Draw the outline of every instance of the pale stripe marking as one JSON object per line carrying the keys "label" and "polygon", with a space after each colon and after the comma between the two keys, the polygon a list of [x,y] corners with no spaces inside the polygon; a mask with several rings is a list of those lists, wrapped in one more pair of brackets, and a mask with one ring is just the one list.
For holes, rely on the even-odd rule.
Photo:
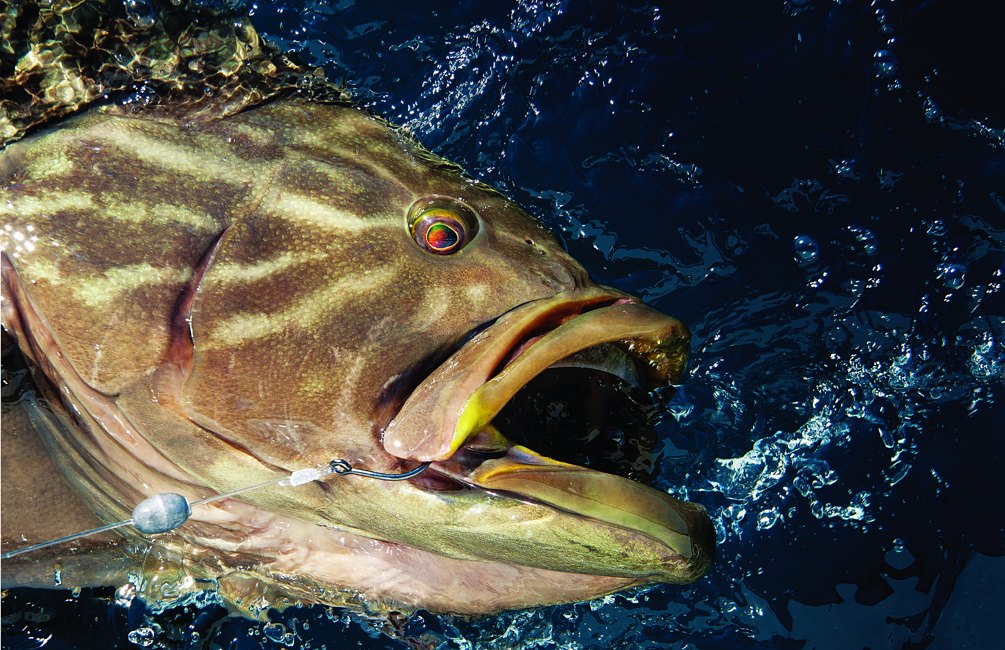
{"label": "pale stripe marking", "polygon": [[[410,204],[409,198],[415,199],[413,192],[403,179],[393,174],[385,168],[374,163],[360,160],[356,157],[354,167],[347,163],[338,166],[308,157],[297,162],[327,177],[331,182],[337,192],[360,195],[373,189],[357,181],[354,176],[360,176],[367,175],[375,178],[388,186],[386,190],[378,190],[385,194],[389,201],[393,201],[395,196],[392,192],[400,194],[402,199]],[[347,154],[342,151],[336,151],[335,155],[340,159],[345,160]]]}
{"label": "pale stripe marking", "polygon": [[267,214],[279,217],[291,222],[308,224],[322,227],[326,229],[356,231],[390,227],[396,224],[400,226],[400,220],[380,219],[380,215],[376,215],[365,217],[324,204],[308,196],[283,191],[266,198],[261,207],[261,211]]}
{"label": "pale stripe marking", "polygon": [[168,284],[180,284],[190,280],[193,271],[187,268],[183,269],[156,267],[146,263],[110,268],[99,275],[75,276],[71,284],[75,285],[72,290],[77,299],[91,307],[105,307],[119,299],[125,294],[144,287]]}
{"label": "pale stripe marking", "polygon": [[122,222],[154,226],[166,226],[183,225],[202,232],[214,232],[222,228],[215,219],[208,214],[191,209],[187,206],[160,202],[150,203],[125,199],[121,194],[114,194],[106,192],[101,195],[102,206],[100,217]]}
{"label": "pale stripe marking", "polygon": [[75,191],[56,191],[47,193],[45,198],[29,195],[19,195],[15,193],[4,201],[0,201],[0,215],[18,218],[48,216],[65,211],[74,210],[81,211],[96,208],[91,193]]}
{"label": "pale stripe marking", "polygon": [[117,149],[120,154],[133,157],[144,163],[176,173],[181,173],[210,184],[226,181],[244,186],[251,178],[252,172],[236,158],[233,163],[227,161],[228,152],[222,146],[218,139],[206,137],[192,138],[189,145],[181,145],[151,137],[140,129],[130,127],[127,122],[122,124],[112,122],[103,124],[89,133],[94,138]]}
{"label": "pale stripe marking", "polygon": [[248,264],[229,262],[214,263],[201,283],[205,286],[224,285],[240,283],[252,283],[288,269],[292,267],[302,265],[328,257],[327,253],[303,254],[298,255],[292,253],[284,252],[274,258]]}
{"label": "pale stripe marking", "polygon": [[45,198],[28,195],[16,195],[0,204],[0,216],[9,216],[22,220],[34,217],[47,217],[64,212],[89,213],[89,219],[95,223],[109,219],[121,222],[154,225],[185,225],[200,231],[215,231],[220,227],[210,215],[194,211],[186,206],[161,203],[148,203],[125,200],[118,194],[106,192],[101,195],[101,206],[96,203],[94,195],[88,192],[51,190]]}
{"label": "pale stripe marking", "polygon": [[47,151],[43,154],[34,156],[25,166],[25,178],[31,180],[53,177],[66,177],[74,172],[74,164],[63,148],[52,148],[52,151]]}
{"label": "pale stripe marking", "polygon": [[26,262],[20,272],[31,282],[44,281],[53,285],[71,285],[71,291],[76,299],[90,307],[104,308],[127,293],[143,287],[170,283],[179,284],[191,279],[192,269],[178,269],[167,267],[157,267],[144,263],[133,265],[114,267],[97,274],[81,275],[78,271],[65,275],[60,264],[45,260],[33,260]]}

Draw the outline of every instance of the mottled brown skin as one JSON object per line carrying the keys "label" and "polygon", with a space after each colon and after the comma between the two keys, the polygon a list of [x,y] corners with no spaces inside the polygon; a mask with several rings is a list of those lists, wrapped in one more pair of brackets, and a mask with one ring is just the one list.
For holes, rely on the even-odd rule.
{"label": "mottled brown skin", "polygon": [[[91,511],[84,500],[60,478],[44,444],[36,432],[21,403],[2,410],[3,431],[0,475],[2,482],[0,510],[5,550],[28,543],[20,537],[21,531],[29,531],[40,539],[53,539],[79,531],[95,528],[104,524]],[[18,563],[4,562],[4,583],[46,587],[58,586],[53,567],[67,568],[68,574],[82,571],[107,584],[125,583],[127,570],[135,563],[119,549],[120,536],[106,532],[78,543],[72,553],[63,548],[41,552]]]}
{"label": "mottled brown skin", "polygon": [[[152,113],[136,117],[95,110],[0,151],[4,326],[59,392],[75,423],[41,431],[58,471],[102,520],[126,518],[133,504],[154,493],[171,490],[195,498],[231,490],[340,457],[372,470],[397,471],[415,466],[406,450],[387,453],[380,434],[407,396],[395,393],[414,370],[446,356],[471,330],[521,306],[588,299],[605,305],[630,299],[592,284],[584,271],[537,222],[493,190],[467,179],[381,121],[352,108],[286,99],[216,121],[190,122]],[[243,573],[306,601],[400,605],[470,613],[588,598],[636,584],[695,580],[709,567],[713,533],[702,510],[658,495],[688,520],[695,546],[683,555],[643,532],[536,501],[472,490],[439,492],[419,483],[390,483],[344,478],[292,488],[268,488],[196,510],[188,524],[157,542],[184,557],[192,574],[219,577]],[[433,255],[416,244],[406,222],[412,204],[431,195],[459,202],[478,213],[477,234],[454,255]],[[637,341],[639,350],[674,350],[665,378],[680,377],[687,331],[667,318],[676,348],[661,339]],[[22,532],[35,542],[53,531],[11,529],[4,517],[4,551],[16,546]],[[626,509],[638,508],[630,495],[648,488],[626,487]],[[629,304],[622,320],[642,309]]]}

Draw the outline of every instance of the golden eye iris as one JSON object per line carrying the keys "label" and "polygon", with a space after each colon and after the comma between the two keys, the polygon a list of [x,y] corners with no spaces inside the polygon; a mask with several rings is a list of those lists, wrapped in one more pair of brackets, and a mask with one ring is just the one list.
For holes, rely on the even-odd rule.
{"label": "golden eye iris", "polygon": [[478,228],[478,220],[473,210],[463,202],[446,197],[429,197],[416,202],[409,211],[409,229],[414,240],[422,248],[428,252],[439,255],[447,255],[455,253],[465,246],[474,236]]}

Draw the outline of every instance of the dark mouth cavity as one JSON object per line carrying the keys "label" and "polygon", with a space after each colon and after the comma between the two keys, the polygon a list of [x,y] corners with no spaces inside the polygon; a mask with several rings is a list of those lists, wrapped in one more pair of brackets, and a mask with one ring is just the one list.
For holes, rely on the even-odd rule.
{"label": "dark mouth cavity", "polygon": [[547,369],[528,383],[504,408],[492,423],[512,443],[522,445],[553,459],[647,483],[653,478],[660,453],[659,442],[651,424],[657,412],[657,407],[648,392],[602,370],[583,368],[560,367]]}
{"label": "dark mouth cavity", "polygon": [[[645,484],[652,482],[662,451],[653,424],[660,411],[651,393],[603,370],[577,367],[552,367],[541,373],[521,389],[491,423],[513,445],[521,445],[552,459],[623,477]],[[455,468],[463,468],[468,474],[488,459],[505,456],[506,448],[483,448],[472,442],[461,448],[449,461]],[[439,472],[435,466],[412,481],[416,486],[433,491],[452,491],[477,489]]]}
{"label": "dark mouth cavity", "polygon": [[[521,388],[491,423],[511,445],[521,445],[552,459],[646,483],[653,479],[661,450],[653,425],[659,409],[650,392],[653,387],[665,383],[644,359],[631,352],[627,341],[614,344],[602,344],[578,353],[542,372]],[[430,355],[388,384],[382,392],[375,411],[374,430],[377,436],[398,413],[410,394],[437,368],[476,336],[497,322],[497,318],[476,327],[455,343]],[[564,323],[590,311],[618,304],[636,302],[632,298],[613,297],[586,305],[563,305],[546,315],[512,347],[490,376],[494,377],[537,340]],[[417,486],[436,492],[477,489],[436,470],[435,466],[410,481]],[[487,459],[505,456],[506,448],[484,449],[470,442],[460,449],[449,461],[471,471]]]}

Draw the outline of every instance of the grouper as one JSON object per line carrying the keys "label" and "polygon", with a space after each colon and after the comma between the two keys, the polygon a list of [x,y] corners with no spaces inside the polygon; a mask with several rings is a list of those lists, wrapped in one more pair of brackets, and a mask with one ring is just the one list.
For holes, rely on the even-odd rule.
{"label": "grouper", "polygon": [[645,391],[682,382],[690,342],[686,326],[620,291],[597,285],[551,234],[513,202],[428,151],[399,129],[346,102],[320,101],[294,94],[222,93],[182,109],[166,105],[141,109],[92,100],[87,108],[57,111],[13,136],[0,153],[0,228],[3,329],[34,371],[36,387],[4,409],[3,551],[129,517],[134,505],[157,493],[178,493],[193,501],[263,483],[339,458],[366,470],[399,474],[429,461],[429,469],[405,482],[330,475],[293,488],[275,484],[197,507],[181,528],[152,538],[123,529],[4,561],[3,585],[77,585],[122,585],[139,571],[152,581],[168,564],[194,588],[215,590],[238,609],[265,602],[320,603],[475,614],[591,598],[641,584],[694,582],[708,570],[714,555],[714,529],[704,509],[633,480],[534,451],[536,445],[574,438],[558,419],[528,434],[507,431],[499,415],[530,382],[551,369],[604,373]]}

